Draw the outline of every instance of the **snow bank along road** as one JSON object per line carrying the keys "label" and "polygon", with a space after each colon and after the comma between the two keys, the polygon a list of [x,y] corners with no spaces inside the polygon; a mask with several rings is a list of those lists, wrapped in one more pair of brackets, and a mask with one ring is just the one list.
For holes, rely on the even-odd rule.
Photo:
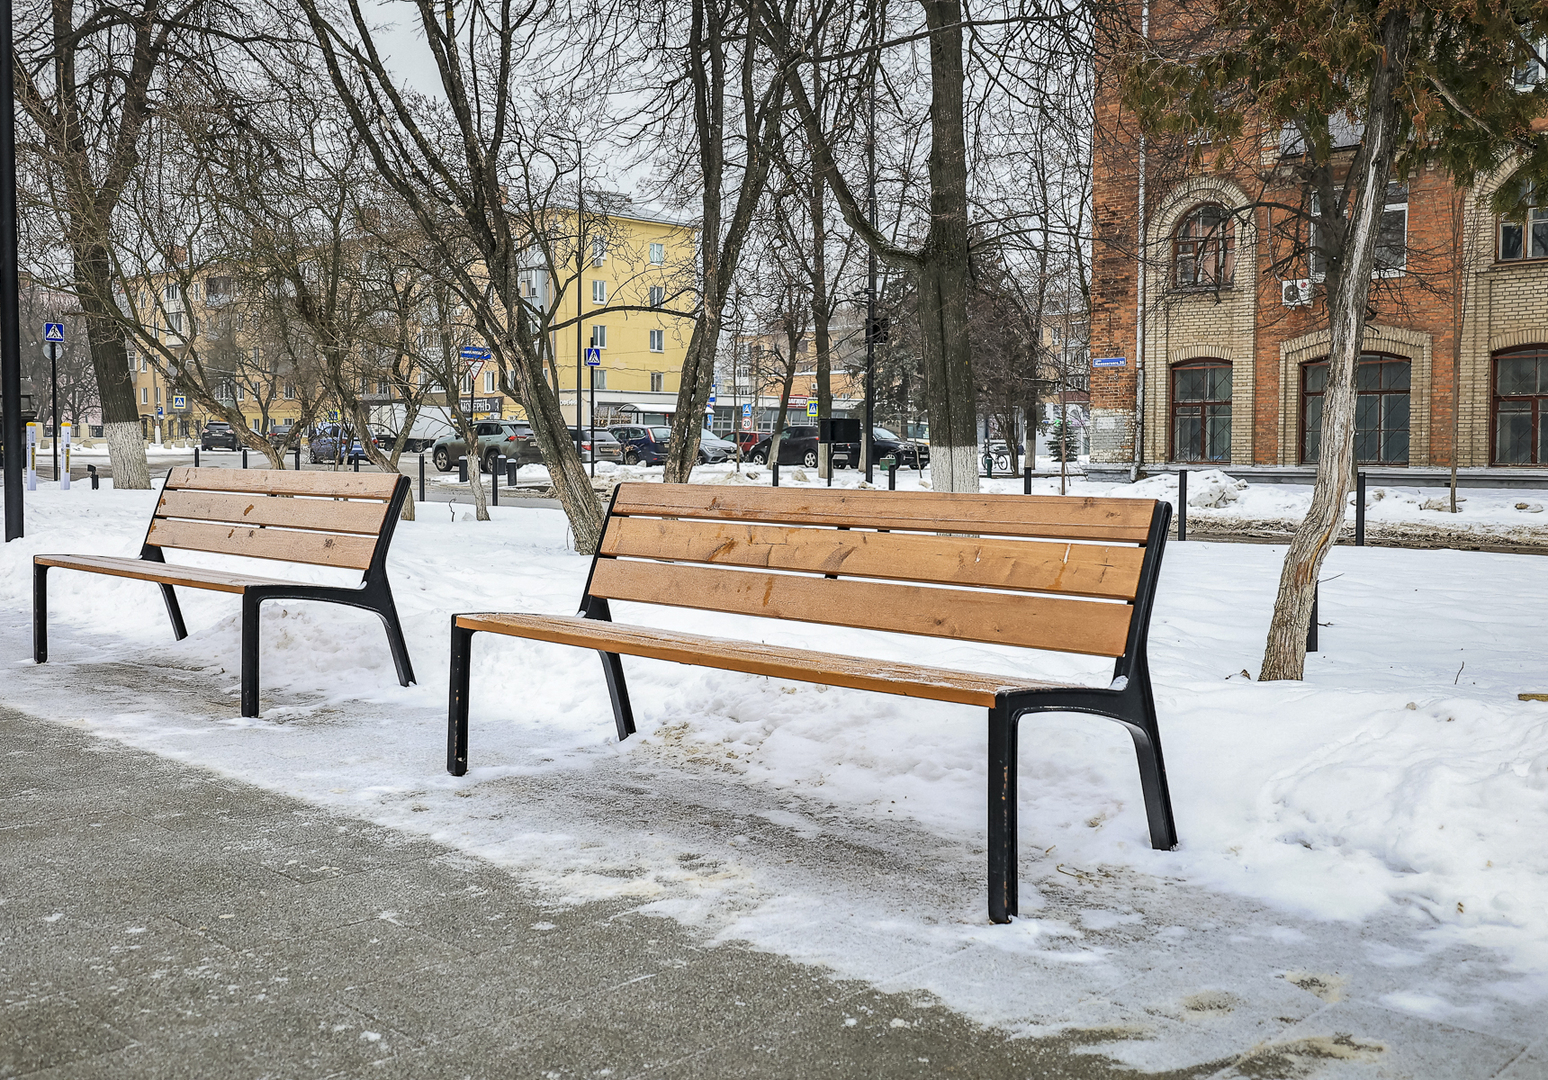
{"label": "snow bank along road", "polygon": [[[554,905],[608,901],[675,919],[707,941],[738,940],[892,990],[925,992],[970,1018],[1031,1036],[1068,1028],[1109,1033],[1099,1052],[1144,1070],[1181,1069],[1267,1048],[1324,1076],[1548,1077],[1548,705],[1516,701],[1518,690],[1548,689],[1541,634],[1548,561],[1528,556],[1341,548],[1330,557],[1322,591],[1322,645],[1301,685],[1253,683],[1283,550],[1273,546],[1178,543],[1168,549],[1151,637],[1152,664],[1182,848],[1151,852],[1127,735],[1106,721],[1050,716],[1023,724],[1020,821],[1024,917],[1007,927],[988,927],[982,914],[983,728],[979,710],[628,660],[640,735],[618,745],[596,657],[574,649],[480,641],[473,662],[478,765],[463,779],[444,773],[445,662],[448,615],[457,610],[572,611],[589,561],[568,550],[561,514],[503,507],[487,525],[432,513],[400,526],[389,567],[422,684],[399,689],[377,623],[366,613],[281,603],[264,612],[264,715],[237,718],[237,614],[228,597],[185,595],[190,638],[174,644],[153,586],[60,573],[51,585],[53,662],[39,669],[27,661],[31,553],[64,550],[135,553],[155,495],[85,490],[29,494],[29,537],[0,549],[0,647],[8,658],[0,698],[22,710],[459,848],[511,868]],[[1100,661],[931,643],[936,663],[1103,682]],[[915,659],[916,640],[771,622],[754,631],[774,643]],[[710,613],[656,614],[658,624],[713,633],[731,624]]]}

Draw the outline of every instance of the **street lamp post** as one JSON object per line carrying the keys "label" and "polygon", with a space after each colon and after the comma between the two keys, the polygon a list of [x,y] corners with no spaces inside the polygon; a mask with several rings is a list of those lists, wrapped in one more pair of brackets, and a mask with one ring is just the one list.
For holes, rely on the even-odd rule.
{"label": "street lamp post", "polygon": [[24,536],[22,479],[23,439],[21,413],[19,312],[18,232],[16,208],[16,175],[12,14],[12,0],[0,0],[0,399],[3,403],[3,422],[0,426],[4,449],[4,514],[5,542]]}

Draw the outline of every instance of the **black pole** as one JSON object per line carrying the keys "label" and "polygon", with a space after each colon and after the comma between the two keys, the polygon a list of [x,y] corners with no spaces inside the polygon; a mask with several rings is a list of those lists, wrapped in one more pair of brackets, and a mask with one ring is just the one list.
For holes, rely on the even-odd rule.
{"label": "black pole", "polygon": [[294,469],[299,472],[301,469],[301,452],[299,446],[293,448],[294,460]]}
{"label": "black pole", "polygon": [[4,448],[4,495],[5,541],[24,536],[22,469],[24,455],[20,397],[21,389],[19,314],[18,230],[16,208],[16,175],[12,11],[12,0],[0,0],[0,398],[3,402],[3,422],[0,427]]}
{"label": "black pole", "polygon": [[1032,484],[1033,470],[1031,466],[1024,466],[1023,472],[1024,474],[1024,495],[1031,495],[1032,491]]}
{"label": "black pole", "polygon": [[589,397],[591,461],[591,476],[595,479],[596,473],[595,409],[595,366],[589,369]]}
{"label": "black pole", "polygon": [[1181,469],[1178,475],[1179,484],[1178,507],[1178,541],[1186,541],[1187,501],[1187,469]]}
{"label": "black pole", "polygon": [[897,462],[895,457],[890,463],[888,469],[888,490],[896,490]]}
{"label": "black pole", "polygon": [[48,346],[51,368],[51,402],[52,456],[53,476],[56,481],[59,477],[59,448],[60,428],[57,389],[57,356],[60,345],[50,342]]}
{"label": "black pole", "polygon": [[771,463],[772,477],[772,487],[779,487],[779,464],[777,459]]}
{"label": "black pole", "polygon": [[498,493],[500,485],[500,475],[503,470],[504,457],[497,456],[491,464],[491,481],[492,505],[497,507],[499,498]]}
{"label": "black pole", "polygon": [[1366,478],[1364,472],[1357,472],[1356,495],[1356,537],[1355,541],[1357,546],[1364,546],[1365,536],[1365,500]]}
{"label": "black pole", "polygon": [[194,467],[196,468],[200,468],[200,448],[197,444],[193,447]]}
{"label": "black pole", "polygon": [[426,477],[425,456],[422,451],[419,455],[419,501],[423,502],[426,501]]}
{"label": "black pole", "polygon": [[[864,425],[861,448],[865,458],[867,483],[873,482],[873,460],[875,451],[873,434],[876,316],[876,299],[878,268],[876,252],[870,249],[868,267],[867,314]],[[874,230],[876,224],[875,107],[875,67],[872,68],[869,101],[869,126],[867,144],[867,175],[869,219]]]}
{"label": "black pole", "polygon": [[242,447],[242,469],[248,469],[248,451],[246,447]]}

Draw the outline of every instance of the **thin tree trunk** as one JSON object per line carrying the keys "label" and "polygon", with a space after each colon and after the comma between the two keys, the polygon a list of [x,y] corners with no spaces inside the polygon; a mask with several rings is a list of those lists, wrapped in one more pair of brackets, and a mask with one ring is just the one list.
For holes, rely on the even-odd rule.
{"label": "thin tree trunk", "polygon": [[1303,678],[1306,642],[1319,572],[1342,524],[1354,469],[1355,369],[1362,342],[1376,244],[1391,166],[1397,149],[1396,86],[1406,68],[1410,41],[1410,14],[1400,8],[1385,15],[1382,28],[1383,58],[1372,82],[1364,148],[1348,178],[1354,200],[1340,259],[1330,275],[1328,303],[1330,326],[1329,375],[1324,401],[1318,468],[1311,505],[1287,550],[1259,679],[1264,681]]}
{"label": "thin tree trunk", "polygon": [[144,434],[141,428],[122,330],[114,316],[105,306],[112,294],[110,262],[106,249],[98,246],[74,252],[76,292],[82,307],[92,363],[96,379],[105,439],[108,443],[114,488],[119,489],[148,489],[151,484]]}

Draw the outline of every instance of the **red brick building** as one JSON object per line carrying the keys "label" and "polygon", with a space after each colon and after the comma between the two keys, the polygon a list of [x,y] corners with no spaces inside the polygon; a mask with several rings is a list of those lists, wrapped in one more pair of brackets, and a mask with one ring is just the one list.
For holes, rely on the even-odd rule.
{"label": "red brick building", "polygon": [[[1328,334],[1323,295],[1296,215],[1262,206],[1267,201],[1299,206],[1306,196],[1290,177],[1298,149],[1280,130],[1258,133],[1247,166],[1221,172],[1212,167],[1207,146],[1202,167],[1179,169],[1180,154],[1142,145],[1109,84],[1098,88],[1093,162],[1094,234],[1092,288],[1091,473],[1111,478],[1183,464],[1212,463],[1239,472],[1303,474],[1315,466]],[[1373,469],[1407,470],[1408,476],[1451,467],[1493,473],[1548,465],[1548,200],[1508,221],[1489,212],[1489,198],[1499,186],[1515,182],[1508,166],[1473,189],[1461,190],[1443,173],[1429,169],[1389,189],[1370,317],[1359,372],[1356,456]]]}

